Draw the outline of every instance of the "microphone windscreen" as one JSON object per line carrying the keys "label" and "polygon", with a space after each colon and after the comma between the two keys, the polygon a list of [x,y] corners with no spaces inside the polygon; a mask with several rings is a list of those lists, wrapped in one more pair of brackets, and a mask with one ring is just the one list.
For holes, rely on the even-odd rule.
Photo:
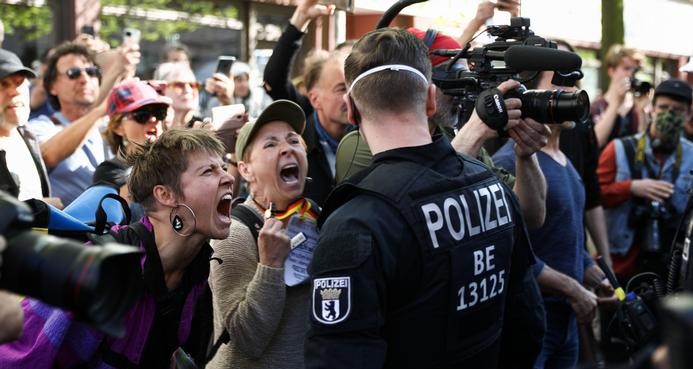
{"label": "microphone windscreen", "polygon": [[516,45],[507,49],[504,56],[506,66],[519,71],[574,71],[581,69],[582,59],[576,54],[571,52],[541,47]]}

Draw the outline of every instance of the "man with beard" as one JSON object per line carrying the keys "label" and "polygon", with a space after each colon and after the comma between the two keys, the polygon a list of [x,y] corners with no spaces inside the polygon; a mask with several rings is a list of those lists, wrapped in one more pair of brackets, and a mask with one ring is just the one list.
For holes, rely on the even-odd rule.
{"label": "man with beard", "polygon": [[664,251],[671,243],[680,217],[686,204],[687,192],[691,185],[691,171],[693,167],[693,143],[682,137],[682,125],[691,118],[692,89],[684,80],[671,79],[663,82],[655,88],[649,127],[645,132],[613,141],[601,152],[598,169],[602,202],[607,211],[607,222],[614,270],[619,277],[626,278],[644,270],[665,273]]}

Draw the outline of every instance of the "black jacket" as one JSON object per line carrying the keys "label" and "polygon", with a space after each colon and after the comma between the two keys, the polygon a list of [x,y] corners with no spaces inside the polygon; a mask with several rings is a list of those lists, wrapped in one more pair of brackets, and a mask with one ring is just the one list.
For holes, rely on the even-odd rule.
{"label": "black jacket", "polygon": [[296,102],[304,111],[306,117],[310,116],[314,110],[307,96],[300,94],[296,89],[290,79],[290,74],[291,66],[296,53],[301,46],[302,39],[305,34],[292,25],[290,23],[285,29],[275,47],[265,67],[263,76],[265,89],[270,97],[275,100],[282,99],[286,99]]}
{"label": "black jacket", "polygon": [[[306,338],[306,368],[495,368],[510,349],[500,344],[507,340],[512,349],[527,348],[527,359],[517,356],[512,359],[517,368],[532,367],[542,336],[532,339],[536,342],[531,348],[527,343],[529,335],[542,329],[529,325],[529,321],[542,322],[543,316],[523,307],[523,312],[514,312],[515,296],[527,293],[523,279],[533,262],[533,256],[517,204],[510,189],[504,185],[480,163],[468,158],[459,158],[446,140],[439,139],[428,145],[390,150],[374,156],[373,165],[341,184],[329,197],[320,219],[320,238],[310,266],[313,293],[311,327]],[[518,339],[509,325],[504,316],[521,321],[530,331]],[[537,289],[529,306],[541,306],[541,298]]]}
{"label": "black jacket", "polygon": [[323,147],[319,140],[315,125],[318,124],[315,119],[315,115],[313,114],[307,117],[306,127],[302,135],[306,143],[306,147],[308,163],[308,177],[311,178],[306,185],[304,192],[304,197],[314,200],[318,205],[322,206],[327,198],[327,196],[334,187],[334,178]]}

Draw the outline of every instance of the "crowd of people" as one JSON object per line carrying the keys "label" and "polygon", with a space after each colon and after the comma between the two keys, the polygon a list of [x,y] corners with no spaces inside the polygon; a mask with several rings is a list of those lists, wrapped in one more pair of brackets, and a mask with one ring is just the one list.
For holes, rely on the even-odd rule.
{"label": "crowd of people", "polygon": [[[666,277],[670,250],[693,184],[693,92],[688,82],[670,77],[650,89],[633,89],[641,58],[637,50],[614,44],[604,59],[610,81],[608,89],[592,101],[587,121],[549,124],[524,116],[521,99],[508,94],[521,84],[511,79],[496,86],[507,121],[500,131],[474,113],[461,123],[458,102],[431,81],[436,72],[467,68],[466,63],[429,53],[438,49],[460,49],[499,9],[517,17],[520,9],[515,1],[481,2],[475,17],[457,38],[431,30],[381,28],[329,51],[317,50],[302,61],[303,73],[293,81],[289,74],[309,24],[335,10],[314,0],[301,0],[265,66],[262,86],[251,86],[251,68],[239,60],[200,83],[191,68],[189,51],[182,45],[168,48],[151,81],[136,78],[140,47],[130,42],[112,49],[91,34],[51,48],[37,71],[27,68],[11,50],[0,49],[0,189],[20,200],[38,199],[57,209],[81,205],[79,196],[92,186],[109,186],[127,202],[133,223],[113,226],[110,231],[117,241],[143,250],[139,268],[145,292],[125,315],[123,337],[110,337],[67,312],[29,297],[21,298],[0,291],[0,368],[198,368],[573,368],[579,365],[583,330],[601,318],[603,347],[609,351],[610,318],[618,301],[613,287],[594,260],[602,258],[622,283],[643,272]],[[522,82],[531,89],[576,91],[579,81],[560,85],[549,70]],[[215,107],[238,104],[243,113],[221,119],[211,113]],[[559,50],[575,53],[571,45],[558,39]]]}

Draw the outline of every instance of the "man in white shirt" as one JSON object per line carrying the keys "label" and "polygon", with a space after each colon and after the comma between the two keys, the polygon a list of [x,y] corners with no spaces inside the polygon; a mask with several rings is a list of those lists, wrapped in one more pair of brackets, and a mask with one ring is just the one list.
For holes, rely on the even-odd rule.
{"label": "man in white shirt", "polygon": [[22,200],[34,198],[39,199],[50,196],[50,189],[44,164],[39,151],[38,143],[33,135],[25,126],[30,112],[29,83],[27,78],[35,78],[36,74],[30,69],[23,66],[19,58],[14,53],[0,48],[0,189],[6,191]]}

